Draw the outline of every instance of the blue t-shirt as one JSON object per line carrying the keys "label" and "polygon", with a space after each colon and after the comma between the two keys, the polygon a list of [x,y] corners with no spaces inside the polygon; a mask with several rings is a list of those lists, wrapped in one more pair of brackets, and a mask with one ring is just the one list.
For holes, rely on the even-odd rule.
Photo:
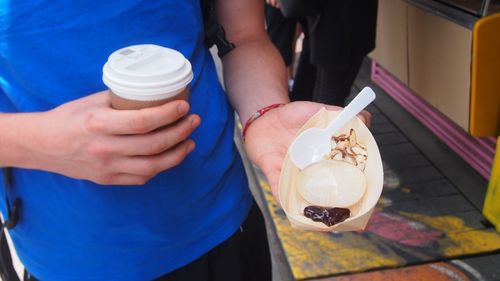
{"label": "blue t-shirt", "polygon": [[[252,203],[240,157],[233,143],[234,114],[218,81],[213,61],[203,42],[203,24],[198,0],[166,0],[150,1],[132,0],[98,1],[42,0],[20,1],[0,1],[0,112],[24,112],[45,111],[65,103],[105,89],[101,79],[103,65],[112,52],[125,46],[139,44],[155,44],[175,49],[184,54],[193,64],[194,79],[190,85],[191,112],[201,115],[202,124],[192,136],[198,146],[182,164],[160,174],[143,186],[132,187],[102,186],[83,180],[77,180],[53,173],[23,169],[14,169],[14,186],[9,192],[10,201],[17,197],[22,199],[21,217],[19,223],[10,233],[21,260],[32,274],[42,280],[150,280],[189,263],[229,237],[243,221]],[[2,210],[5,216],[5,203],[2,196],[0,200]]]}

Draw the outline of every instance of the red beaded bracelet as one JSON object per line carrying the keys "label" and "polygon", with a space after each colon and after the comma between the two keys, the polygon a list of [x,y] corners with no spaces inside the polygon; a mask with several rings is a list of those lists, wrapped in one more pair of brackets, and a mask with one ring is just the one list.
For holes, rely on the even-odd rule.
{"label": "red beaded bracelet", "polygon": [[270,105],[265,107],[257,111],[247,120],[243,129],[242,135],[243,137],[243,141],[245,141],[245,136],[248,129],[251,124],[257,119],[269,111],[275,108],[276,108],[286,105],[284,104],[272,104]]}

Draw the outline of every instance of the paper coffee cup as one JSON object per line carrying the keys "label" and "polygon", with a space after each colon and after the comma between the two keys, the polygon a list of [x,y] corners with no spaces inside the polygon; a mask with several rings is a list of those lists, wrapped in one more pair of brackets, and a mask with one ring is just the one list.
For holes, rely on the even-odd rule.
{"label": "paper coffee cup", "polygon": [[190,83],[193,77],[191,65],[189,61],[179,52],[175,50],[151,44],[137,45],[122,48],[112,53],[103,67],[103,82],[111,90],[111,104],[114,109],[137,109],[160,105],[172,100],[181,99],[188,100],[189,92],[188,84]]}

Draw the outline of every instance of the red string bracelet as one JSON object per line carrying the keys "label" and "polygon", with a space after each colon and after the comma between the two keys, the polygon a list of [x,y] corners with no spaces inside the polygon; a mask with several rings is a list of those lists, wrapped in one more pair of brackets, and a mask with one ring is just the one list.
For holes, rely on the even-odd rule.
{"label": "red string bracelet", "polygon": [[286,104],[272,104],[270,105],[265,107],[257,111],[247,120],[243,129],[242,135],[243,137],[243,141],[245,141],[245,136],[248,129],[251,124],[260,117],[266,113],[271,110],[285,105]]}

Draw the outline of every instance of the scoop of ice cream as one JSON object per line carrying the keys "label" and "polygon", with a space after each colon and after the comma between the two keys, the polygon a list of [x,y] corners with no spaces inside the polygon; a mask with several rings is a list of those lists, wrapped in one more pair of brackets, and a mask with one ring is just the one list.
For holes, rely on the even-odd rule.
{"label": "scoop of ice cream", "polygon": [[302,198],[313,205],[328,207],[348,207],[353,205],[359,201],[363,196],[366,188],[366,181],[364,173],[355,166],[343,161],[331,160],[323,160],[315,163],[303,169],[298,175],[296,183],[298,192]]}

